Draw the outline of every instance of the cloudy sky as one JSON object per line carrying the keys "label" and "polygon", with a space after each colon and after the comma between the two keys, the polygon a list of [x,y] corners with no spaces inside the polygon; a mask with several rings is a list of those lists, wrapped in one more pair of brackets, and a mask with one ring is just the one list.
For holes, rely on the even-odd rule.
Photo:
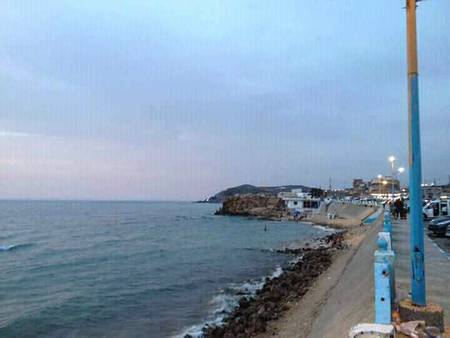
{"label": "cloudy sky", "polygon": [[[386,157],[394,153],[399,159],[399,164],[406,165],[407,153],[406,69],[404,1],[400,0],[361,1],[309,0],[258,1],[230,0],[95,0],[2,0],[0,6],[0,198],[147,199],[199,199],[229,186],[247,183],[262,185],[297,184],[327,187],[330,176],[335,186],[349,185],[354,177],[369,178],[390,172]],[[446,183],[450,172],[450,1],[433,0],[421,4],[418,12],[420,48],[422,141],[425,179]]]}

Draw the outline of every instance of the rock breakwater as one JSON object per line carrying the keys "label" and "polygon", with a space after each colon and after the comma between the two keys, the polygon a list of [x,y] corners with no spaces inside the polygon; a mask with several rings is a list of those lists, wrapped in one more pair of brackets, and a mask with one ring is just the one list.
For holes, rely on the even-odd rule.
{"label": "rock breakwater", "polygon": [[284,252],[298,255],[297,259],[294,259],[289,267],[285,269],[281,275],[272,279],[267,278],[263,287],[257,291],[254,297],[242,297],[239,301],[239,305],[224,321],[222,325],[212,326],[206,326],[203,330],[204,337],[215,338],[227,338],[236,337],[241,338],[250,337],[262,332],[266,331],[268,322],[279,318],[283,313],[289,309],[289,303],[305,295],[319,276],[328,269],[332,262],[333,252],[344,247],[343,243],[344,233],[340,232],[328,235],[320,241],[323,245],[310,245],[290,251],[286,249]]}

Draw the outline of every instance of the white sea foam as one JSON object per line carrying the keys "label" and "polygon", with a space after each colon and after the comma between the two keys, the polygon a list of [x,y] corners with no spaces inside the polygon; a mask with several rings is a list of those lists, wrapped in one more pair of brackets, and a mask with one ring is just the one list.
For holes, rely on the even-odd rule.
{"label": "white sea foam", "polygon": [[[238,305],[239,299],[242,297],[250,298],[255,295],[256,291],[262,289],[263,285],[264,287],[266,276],[258,280],[252,280],[239,284],[230,284],[226,290],[220,290],[220,293],[214,296],[210,303],[212,309],[210,318],[206,319],[203,323],[191,326],[183,331],[182,333],[173,337],[174,338],[182,338],[188,335],[197,338],[203,337],[203,329],[206,325],[213,326],[217,326],[222,324],[226,316],[232,312]],[[283,272],[282,266],[277,266],[273,272],[267,277],[270,279],[278,278]]]}
{"label": "white sea foam", "polygon": [[313,227],[317,229],[319,229],[323,231],[330,232],[336,232],[336,230],[331,228],[319,225],[314,225]]}
{"label": "white sea foam", "polygon": [[303,259],[303,254],[301,255],[296,256],[287,263],[292,266],[295,265]]}
{"label": "white sea foam", "polygon": [[25,247],[30,245],[32,244],[15,244],[11,245],[8,245],[0,246],[0,251],[11,251],[17,249],[21,247]]}
{"label": "white sea foam", "polygon": [[283,270],[279,265],[272,274],[271,276],[272,278],[276,278],[282,275],[283,271]]}

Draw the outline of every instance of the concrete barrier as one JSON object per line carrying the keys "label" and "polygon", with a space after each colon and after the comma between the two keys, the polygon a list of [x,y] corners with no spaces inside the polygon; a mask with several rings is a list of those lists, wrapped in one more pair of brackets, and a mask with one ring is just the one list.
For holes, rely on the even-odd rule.
{"label": "concrete barrier", "polygon": [[395,295],[395,273],[394,268],[395,258],[395,254],[393,250],[391,236],[392,226],[389,209],[384,214],[383,230],[385,231],[379,233],[377,242],[378,246],[378,250],[374,254],[375,259],[374,266],[375,303],[375,323],[380,324],[390,324],[392,320],[392,310],[394,305]]}
{"label": "concrete barrier", "polygon": [[383,231],[378,233],[377,243],[378,247],[374,254],[374,294],[375,324],[361,324],[354,327],[349,331],[349,337],[363,336],[366,334],[374,333],[381,328],[386,329],[386,332],[377,332],[382,333],[384,337],[393,337],[393,331],[389,332],[392,327],[392,314],[394,306],[395,296],[395,254],[393,249],[391,236],[392,226],[390,215],[390,210],[384,211]]}
{"label": "concrete barrier", "polygon": [[390,324],[392,320],[392,312],[395,296],[394,263],[395,255],[393,251],[389,249],[390,238],[388,242],[385,236],[390,237],[389,233],[380,233],[379,240],[378,238],[379,248],[375,253],[374,272],[375,300],[375,323],[380,324]]}
{"label": "concrete barrier", "polygon": [[[345,228],[362,225],[363,221],[373,214],[379,209],[375,206],[358,205],[346,202],[333,201],[327,204],[324,203],[317,214],[312,215],[310,220],[317,224],[329,225],[332,226]],[[331,214],[334,217],[330,217]]]}

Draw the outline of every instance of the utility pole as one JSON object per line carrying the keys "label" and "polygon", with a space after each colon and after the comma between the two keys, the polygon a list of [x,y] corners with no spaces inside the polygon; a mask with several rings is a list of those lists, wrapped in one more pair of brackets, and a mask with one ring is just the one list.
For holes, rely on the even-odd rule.
{"label": "utility pole", "polygon": [[407,45],[408,67],[408,113],[409,135],[409,178],[410,200],[410,248],[411,270],[411,281],[412,303],[418,306],[426,306],[426,290],[424,262],[424,244],[422,206],[422,196],[421,185],[422,177],[421,154],[419,104],[418,68],[417,45],[416,12],[416,2],[421,0],[406,0],[407,26]]}

